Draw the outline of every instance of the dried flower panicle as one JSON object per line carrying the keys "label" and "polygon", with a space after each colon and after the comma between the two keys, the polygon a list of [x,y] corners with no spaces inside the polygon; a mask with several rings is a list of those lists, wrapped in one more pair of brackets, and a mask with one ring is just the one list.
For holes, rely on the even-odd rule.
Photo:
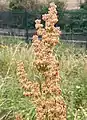
{"label": "dried flower panicle", "polygon": [[[39,83],[34,81],[34,82],[28,80],[26,74],[25,69],[24,71],[24,66],[23,62],[18,62],[17,65],[17,72],[20,77],[20,82],[22,86],[25,90],[24,95],[29,97],[32,98],[33,102],[36,106],[36,120],[66,120],[66,106],[63,99],[61,95],[60,82],[59,68],[59,64],[54,55],[53,52],[54,47],[59,43],[59,37],[61,33],[60,29],[57,27],[55,27],[55,25],[58,21],[56,7],[57,7],[54,3],[50,3],[50,6],[48,10],[48,14],[46,14],[42,15],[42,18],[45,22],[45,27],[41,24],[41,20],[36,20],[35,23],[36,23],[35,25],[37,32],[37,34],[33,36],[33,41],[32,45],[34,49],[35,58],[34,65],[37,70],[45,77],[45,82],[44,80],[40,86]],[[42,40],[39,40],[39,36],[41,36]]]}
{"label": "dried flower panicle", "polygon": [[47,120],[45,119],[52,120],[66,120],[65,116],[66,112],[66,109],[63,101],[57,97],[55,100],[53,97],[49,99],[42,98],[44,99],[40,99],[37,105],[38,106],[37,109],[37,120]]}
{"label": "dried flower panicle", "polygon": [[[59,64],[57,60],[56,61],[55,57],[53,53],[53,47],[59,43],[59,37],[61,33],[60,29],[57,27],[55,27],[55,25],[58,21],[56,8],[57,6],[53,3],[51,3],[49,9],[48,14],[46,14],[42,15],[42,18],[45,22],[45,27],[44,29],[42,23],[41,25],[41,20],[37,20],[35,21],[36,25],[35,26],[37,30],[37,35],[34,35],[33,38],[33,45],[36,58],[34,62],[34,66],[35,65],[37,70],[42,73],[45,77],[45,82],[43,82],[41,87],[42,93],[41,99],[37,100],[37,120],[46,120],[44,119],[53,120],[66,120],[66,107],[64,102],[62,98],[61,97],[60,81],[59,68]],[[41,36],[42,38],[42,40],[39,40],[38,37]]]}
{"label": "dried flower panicle", "polygon": [[32,98],[32,100],[36,99],[40,96],[39,85],[37,82],[30,81],[27,79],[27,75],[24,68],[24,63],[22,61],[18,61],[20,62],[17,62],[17,74],[19,77],[19,81],[23,89],[25,90],[23,94],[25,95],[23,96],[27,96],[31,98]]}

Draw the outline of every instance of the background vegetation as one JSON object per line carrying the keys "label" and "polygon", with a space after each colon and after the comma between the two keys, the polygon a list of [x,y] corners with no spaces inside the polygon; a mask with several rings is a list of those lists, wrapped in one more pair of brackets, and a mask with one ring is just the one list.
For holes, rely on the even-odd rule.
{"label": "background vegetation", "polygon": [[[35,108],[30,100],[22,95],[23,91],[20,86],[16,73],[16,63],[19,59],[23,61],[25,65],[25,69],[28,74],[28,78],[32,80],[36,80],[37,78],[42,79],[41,75],[40,75],[34,70],[33,63],[34,55],[33,57],[32,47],[29,46],[31,45],[26,45],[26,43],[22,40],[11,38],[0,38],[0,120],[14,120],[15,118],[15,114],[17,113],[22,114],[24,119],[27,120],[34,120],[35,112]],[[62,94],[65,100],[67,107],[67,120],[86,120],[87,118],[87,51],[83,48],[78,47],[73,45],[64,44],[60,41],[60,45],[56,46],[54,50],[54,54],[56,55],[56,59],[59,61],[60,65],[61,85],[62,90]],[[11,1],[10,6],[10,8],[14,9],[18,8],[22,9],[26,8],[23,3],[21,8],[20,3],[15,5]],[[36,12],[40,14],[41,15],[42,13],[46,13],[47,9],[47,6],[40,6],[38,10]],[[60,11],[64,9],[64,4],[62,4],[62,6],[60,2]],[[34,12],[36,8],[31,7],[34,9],[32,11]],[[36,5],[31,3],[31,4],[35,6]]]}
{"label": "background vegetation", "polygon": [[80,8],[86,10],[87,10],[87,0],[85,0],[85,2],[80,5]]}
{"label": "background vegetation", "polygon": [[[22,90],[18,81],[19,81],[16,74],[16,63],[18,60],[22,60],[23,61],[25,65],[25,69],[28,74],[28,78],[31,80],[42,79],[41,75],[38,74],[33,67],[33,63],[34,55],[33,57],[32,47],[31,47],[27,45],[21,40],[19,41],[17,40],[19,39],[8,39],[8,43],[4,37],[4,42],[1,42],[2,41],[3,41],[1,37],[0,42],[4,44],[0,44],[0,119],[3,120],[14,120],[15,118],[15,114],[18,113],[23,115],[24,120],[34,120],[35,112],[35,108],[31,102],[28,98],[23,96],[23,90]],[[56,55],[56,59],[59,61],[60,65],[61,85],[62,90],[62,94],[65,100],[67,107],[67,120],[86,120],[87,118],[87,54],[86,56],[87,52],[84,48],[76,47],[72,44],[73,45],[63,44],[60,40],[60,45],[56,46],[54,50],[54,54]],[[18,42],[13,42],[11,41],[18,41]],[[6,42],[6,46],[5,44]]]}
{"label": "background vegetation", "polygon": [[17,0],[13,1],[15,0],[10,0],[9,4],[9,8],[14,9],[20,9],[33,10],[41,10],[43,6],[44,7],[47,7],[48,6],[50,2],[55,2],[58,7],[62,9],[64,8],[64,2],[59,0]]}

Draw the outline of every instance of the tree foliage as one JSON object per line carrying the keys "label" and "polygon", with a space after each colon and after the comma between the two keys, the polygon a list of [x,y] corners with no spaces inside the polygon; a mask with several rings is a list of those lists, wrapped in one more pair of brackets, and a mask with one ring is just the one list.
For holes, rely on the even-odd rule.
{"label": "tree foliage", "polygon": [[36,0],[11,0],[9,3],[9,8],[14,9],[21,9],[34,10],[39,10],[37,9],[42,10],[42,8],[46,9],[48,6],[50,2],[55,2],[55,4],[56,4],[58,9],[61,9],[59,8],[64,9],[64,2],[60,2],[59,0],[50,0],[46,1],[42,0],[44,1]]}
{"label": "tree foliage", "polygon": [[85,0],[85,2],[80,5],[80,8],[86,10],[87,10],[87,0]]}

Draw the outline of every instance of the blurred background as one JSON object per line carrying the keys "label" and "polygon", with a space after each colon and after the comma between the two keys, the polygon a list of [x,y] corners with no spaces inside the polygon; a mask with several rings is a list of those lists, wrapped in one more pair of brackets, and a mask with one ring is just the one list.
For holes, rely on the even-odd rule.
{"label": "blurred background", "polygon": [[56,6],[57,4],[57,9],[59,18],[59,22],[55,25],[60,27],[62,32],[61,39],[64,40],[72,40],[76,42],[79,41],[83,44],[85,43],[86,45],[87,35],[87,0],[1,0],[0,3],[0,35],[9,36],[18,36],[24,38],[26,41],[27,42],[30,40],[32,40],[32,35],[34,34],[35,30],[35,22],[34,24],[35,19],[40,19],[42,14],[43,14],[47,13],[49,4],[51,2],[55,2]]}

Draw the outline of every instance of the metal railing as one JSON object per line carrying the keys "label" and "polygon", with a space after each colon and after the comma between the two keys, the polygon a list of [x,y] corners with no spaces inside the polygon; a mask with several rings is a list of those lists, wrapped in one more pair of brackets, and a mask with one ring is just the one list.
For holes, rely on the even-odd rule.
{"label": "metal railing", "polygon": [[[40,18],[41,18],[41,14],[37,14],[37,12],[26,11],[22,10],[24,11],[4,11],[6,12],[1,11],[0,14],[0,34],[3,35],[7,35],[11,36],[9,35],[16,36],[22,36],[26,38],[26,41],[27,43],[30,36],[31,38],[34,32],[34,26],[35,22],[34,24],[35,19]],[[62,33],[61,39],[66,40],[76,40],[87,41],[87,11],[83,10],[73,10],[71,11],[63,11],[59,13],[59,23],[55,26],[60,26]]]}

